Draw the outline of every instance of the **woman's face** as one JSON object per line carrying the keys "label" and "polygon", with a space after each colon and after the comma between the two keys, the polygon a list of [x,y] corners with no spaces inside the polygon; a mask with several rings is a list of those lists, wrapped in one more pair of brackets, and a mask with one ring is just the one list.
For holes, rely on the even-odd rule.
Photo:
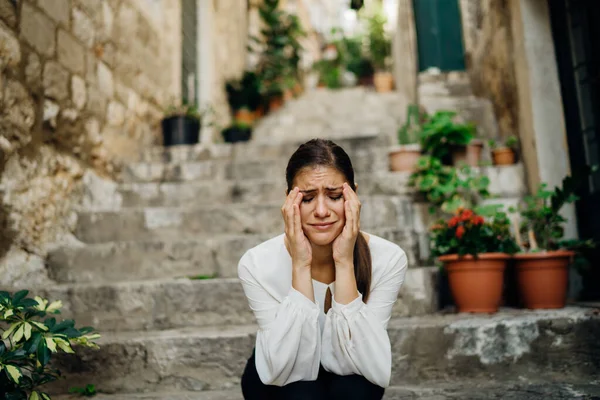
{"label": "woman's face", "polygon": [[343,174],[334,168],[321,166],[303,168],[296,176],[292,187],[298,187],[303,194],[303,198],[300,207],[302,227],[305,234],[311,243],[322,246],[331,244],[343,230],[345,223],[344,200],[342,186],[346,180]]}

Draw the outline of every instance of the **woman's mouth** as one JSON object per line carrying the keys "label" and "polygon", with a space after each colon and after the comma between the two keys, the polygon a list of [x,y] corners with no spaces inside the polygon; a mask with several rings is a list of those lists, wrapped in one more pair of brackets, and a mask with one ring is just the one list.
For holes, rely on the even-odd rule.
{"label": "woman's mouth", "polygon": [[317,230],[326,230],[333,226],[334,222],[330,222],[328,223],[322,223],[310,224]]}

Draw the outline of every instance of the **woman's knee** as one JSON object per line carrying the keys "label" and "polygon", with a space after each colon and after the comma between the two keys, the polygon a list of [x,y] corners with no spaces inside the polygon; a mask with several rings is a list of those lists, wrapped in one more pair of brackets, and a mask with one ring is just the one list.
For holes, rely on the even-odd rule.
{"label": "woman's knee", "polygon": [[329,387],[329,399],[336,400],[340,399],[349,400],[378,400],[382,399],[385,389],[374,384],[361,375],[348,375],[346,376],[335,376],[331,381]]}

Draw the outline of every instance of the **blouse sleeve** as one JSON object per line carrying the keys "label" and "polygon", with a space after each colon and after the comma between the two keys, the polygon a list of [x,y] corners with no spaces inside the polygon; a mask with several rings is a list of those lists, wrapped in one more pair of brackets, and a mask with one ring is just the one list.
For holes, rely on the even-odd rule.
{"label": "blouse sleeve", "polygon": [[242,258],[238,266],[238,273],[246,296],[259,326],[256,339],[255,358],[256,366],[259,377],[264,384],[280,386],[300,380],[316,380],[318,375],[320,363],[321,341],[320,329],[318,321],[319,309],[317,305],[292,287],[286,297],[279,301],[269,293],[269,289],[258,280],[256,274],[256,265],[251,255],[247,253]]}
{"label": "blouse sleeve", "polygon": [[407,259],[405,253],[399,249],[390,262],[389,266],[381,280],[372,290],[367,305],[363,302],[360,294],[355,300],[345,305],[341,305],[333,299],[332,306],[327,315],[323,334],[321,362],[326,370],[339,375],[360,374],[371,382],[381,387],[389,386],[391,374],[391,347],[386,328],[391,317],[392,308],[397,298],[399,290],[403,282],[407,266]]}

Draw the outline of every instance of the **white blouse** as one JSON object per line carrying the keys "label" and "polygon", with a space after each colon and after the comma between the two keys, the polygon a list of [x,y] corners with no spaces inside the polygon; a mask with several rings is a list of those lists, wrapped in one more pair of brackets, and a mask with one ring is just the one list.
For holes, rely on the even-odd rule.
{"label": "white blouse", "polygon": [[[296,381],[317,379],[320,364],[328,371],[338,375],[359,374],[378,386],[385,387],[389,386],[391,371],[391,346],[386,329],[391,316],[392,308],[404,279],[408,261],[403,250],[397,245],[382,238],[370,234],[369,244],[372,258],[372,276],[370,296],[366,305],[362,300],[362,294],[345,306],[335,301],[335,281],[329,285],[313,280],[315,303],[292,287],[292,273],[291,258],[284,244],[284,235],[277,236],[247,251],[239,261],[238,272],[246,296],[259,326],[256,339],[255,354],[256,366],[259,377],[264,384],[282,386]],[[332,294],[331,308],[324,314],[325,295],[329,286]]]}

